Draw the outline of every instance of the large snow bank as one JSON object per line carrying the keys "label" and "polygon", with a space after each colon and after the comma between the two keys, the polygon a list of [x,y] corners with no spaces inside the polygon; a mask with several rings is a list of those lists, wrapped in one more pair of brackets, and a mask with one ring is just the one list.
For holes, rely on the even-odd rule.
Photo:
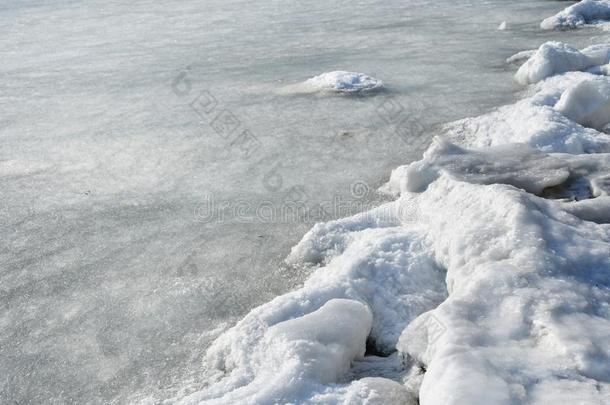
{"label": "large snow bank", "polygon": [[[581,51],[567,44],[559,42],[546,42],[521,66],[515,76],[518,82],[525,84],[536,83],[548,77],[558,74],[570,71],[581,71],[589,68],[593,68],[610,63],[610,44],[589,46]],[[519,53],[508,59],[508,61],[512,62],[526,57],[527,53]]]}
{"label": "large snow bank", "polygon": [[[444,138],[436,138],[420,161],[395,169],[385,189],[397,199],[365,213],[314,226],[291,252],[288,261],[295,264],[318,266],[304,286],[257,308],[213,343],[204,360],[215,372],[202,390],[182,399],[183,404],[273,403],[384,404],[489,404],[610,403],[610,136],[598,130],[607,119],[610,78],[585,72],[569,72],[546,79],[532,87],[530,97],[482,116],[446,125]],[[386,362],[365,353],[365,345],[375,354],[391,355]],[[588,59],[604,52],[599,46],[586,53]],[[396,367],[396,353],[402,362]]]}
{"label": "large snow bank", "polygon": [[301,83],[287,86],[281,89],[280,93],[291,94],[324,93],[346,93],[350,94],[357,93],[365,93],[377,91],[383,88],[383,82],[380,80],[362,73],[349,72],[345,71],[331,71],[311,78]]}
{"label": "large snow bank", "polygon": [[588,24],[596,24],[610,20],[610,0],[583,0],[578,3],[568,7],[554,16],[544,19],[541,24],[541,28],[548,30],[560,28],[576,28]]}

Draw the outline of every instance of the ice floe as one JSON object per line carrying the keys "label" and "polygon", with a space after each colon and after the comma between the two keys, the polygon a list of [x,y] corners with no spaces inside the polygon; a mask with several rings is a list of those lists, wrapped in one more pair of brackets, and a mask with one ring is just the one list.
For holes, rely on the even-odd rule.
{"label": "ice floe", "polygon": [[283,87],[280,92],[286,94],[328,93],[343,93],[352,94],[359,93],[359,94],[377,91],[383,89],[383,82],[380,80],[362,73],[349,72],[345,71],[333,71],[318,75],[300,83]]}
{"label": "ice floe", "polygon": [[577,28],[587,24],[600,24],[610,22],[610,0],[583,0],[576,4],[570,6],[553,16],[542,21],[541,28],[548,30],[560,28]]}

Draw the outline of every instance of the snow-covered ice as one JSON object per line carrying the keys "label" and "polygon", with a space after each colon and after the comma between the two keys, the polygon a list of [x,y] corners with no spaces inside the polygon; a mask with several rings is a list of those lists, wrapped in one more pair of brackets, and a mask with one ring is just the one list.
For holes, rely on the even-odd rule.
{"label": "snow-covered ice", "polygon": [[555,106],[563,115],[584,126],[601,130],[607,126],[610,122],[610,81],[605,78],[597,78],[583,81],[565,91]]}
{"label": "snow-covered ice", "polygon": [[[577,83],[599,79],[586,72],[568,72],[528,87],[516,86],[511,77],[516,67],[501,63],[511,53],[540,46],[542,37],[586,47],[608,34],[595,30],[539,32],[540,19],[558,12],[566,3],[551,1],[364,1],[336,3],[319,0],[289,2],[165,1],[4,1],[0,7],[2,62],[0,177],[1,184],[0,403],[130,403],[219,402],[277,402],[416,403],[422,387],[436,382],[428,370],[438,370],[439,362],[419,363],[421,339],[400,338],[404,331],[424,324],[433,341],[444,333],[459,331],[439,313],[425,316],[461,289],[447,289],[447,275],[469,284],[477,282],[459,275],[459,260],[446,267],[446,246],[431,244],[439,234],[425,219],[436,215],[466,232],[478,230],[460,212],[443,212],[442,198],[460,195],[459,185],[475,190],[464,197],[503,205],[503,197],[493,187],[512,191],[521,201],[507,207],[524,219],[535,201],[549,200],[569,217],[602,225],[609,223],[607,166],[608,138],[598,130],[604,98],[596,98],[585,112],[572,107],[582,93],[568,93]],[[358,216],[317,225],[289,256],[290,265],[280,263],[313,224],[303,220],[245,222],[226,217],[209,219],[202,214],[208,202],[282,206],[296,189],[309,208],[339,199],[367,207],[399,199]],[[280,87],[341,68],[382,79],[388,88],[369,98],[325,88],[307,96],[287,97],[276,94]],[[395,196],[377,196],[372,192],[396,166],[422,158],[409,133],[396,134],[397,125],[420,134],[416,145],[427,146],[434,134],[443,134],[419,164],[398,168],[384,189]],[[216,119],[220,112],[238,136],[247,130],[261,142],[256,154],[245,158]],[[586,387],[579,382],[546,380],[558,395]],[[352,184],[368,183],[366,198],[354,197]],[[585,69],[602,77],[608,63]],[[471,209],[473,221],[493,210]],[[522,231],[516,222],[505,228],[515,236]],[[350,212],[323,216],[324,221],[349,216]],[[495,30],[501,21],[508,21],[508,32]],[[473,117],[442,128],[440,124],[465,117]],[[291,383],[264,386],[265,379]],[[215,110],[200,109],[206,99]]]}
{"label": "snow-covered ice", "polygon": [[[565,43],[551,41],[542,44],[538,50],[530,56],[527,60],[520,68],[516,74],[517,81],[523,84],[535,83],[554,75],[570,71],[580,71],[588,68],[593,69],[598,68],[610,62],[610,44],[595,45],[579,50]],[[508,59],[511,62],[517,61],[523,59],[529,55],[529,51],[519,53]]]}
{"label": "snow-covered ice", "polygon": [[534,94],[514,104],[501,107],[496,110],[482,116],[460,120],[446,126],[447,135],[463,144],[475,147],[483,147],[501,145],[507,143],[523,143],[546,152],[559,152],[576,154],[598,152],[610,152],[610,135],[582,125],[565,116],[556,106],[562,96],[566,99],[569,91],[582,82],[595,79],[608,82],[610,78],[583,72],[571,72],[561,75],[552,77],[533,86]]}
{"label": "snow-covered ice", "polygon": [[[397,199],[365,213],[314,226],[292,250],[288,262],[319,266],[304,286],[255,309],[212,345],[204,362],[217,371],[209,387],[181,400],[183,404],[244,402],[259,403],[361,403],[374,390],[379,403],[463,404],[566,403],[608,403],[610,399],[610,216],[610,136],[599,130],[607,124],[610,78],[581,71],[591,66],[581,60],[600,62],[600,46],[581,51],[551,43],[532,57],[536,65],[542,56],[560,52],[564,65],[538,70],[529,97],[488,114],[448,124],[419,161],[396,169],[383,190]],[[398,353],[403,370],[385,377],[348,372],[349,364],[362,364],[365,344],[384,355]]]}
{"label": "snow-covered ice", "polygon": [[541,23],[541,29],[550,30],[560,28],[577,28],[587,24],[602,24],[610,21],[610,0],[583,0],[575,4],[570,6],[553,16],[545,19]]}
{"label": "snow-covered ice", "polygon": [[349,72],[345,71],[332,71],[315,76],[301,83],[284,87],[279,91],[290,94],[326,92],[335,93],[365,93],[377,91],[383,88],[383,82],[380,80],[362,73]]}

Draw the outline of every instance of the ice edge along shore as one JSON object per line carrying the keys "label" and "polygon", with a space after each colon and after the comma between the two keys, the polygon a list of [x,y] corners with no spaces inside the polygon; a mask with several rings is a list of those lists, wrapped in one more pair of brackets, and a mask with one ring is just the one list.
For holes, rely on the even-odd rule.
{"label": "ice edge along shore", "polygon": [[[562,43],[551,42],[510,59],[511,64],[523,62],[515,78],[529,87],[529,97],[479,117],[469,118],[445,125],[443,137],[436,137],[420,161],[395,169],[383,190],[397,199],[368,212],[314,226],[293,249],[287,261],[319,266],[304,286],[257,308],[215,341],[204,359],[211,371],[207,387],[178,401],[183,404],[276,403],[371,404],[489,404],[610,403],[610,134],[610,45],[597,45],[581,50]],[[541,28],[577,27],[610,18],[610,0],[585,0],[544,21]],[[378,355],[365,357],[366,345]]]}

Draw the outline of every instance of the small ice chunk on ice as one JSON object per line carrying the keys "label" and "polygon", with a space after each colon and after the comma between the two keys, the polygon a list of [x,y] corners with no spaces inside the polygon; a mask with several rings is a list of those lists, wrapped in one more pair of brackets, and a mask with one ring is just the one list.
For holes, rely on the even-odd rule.
{"label": "small ice chunk on ice", "polygon": [[511,64],[521,64],[528,60],[529,59],[535,54],[537,50],[526,50],[517,53],[506,59],[506,63]]}
{"label": "small ice chunk on ice", "polygon": [[584,0],[567,8],[551,17],[547,18],[541,22],[541,28],[547,30],[562,28],[577,28],[586,24],[598,24],[604,21],[610,20],[610,0]]}
{"label": "small ice chunk on ice", "polygon": [[284,87],[281,91],[283,93],[302,94],[322,92],[337,93],[365,93],[379,90],[383,88],[383,82],[380,80],[362,73],[358,73],[345,71],[331,71],[311,78],[301,83]]}

